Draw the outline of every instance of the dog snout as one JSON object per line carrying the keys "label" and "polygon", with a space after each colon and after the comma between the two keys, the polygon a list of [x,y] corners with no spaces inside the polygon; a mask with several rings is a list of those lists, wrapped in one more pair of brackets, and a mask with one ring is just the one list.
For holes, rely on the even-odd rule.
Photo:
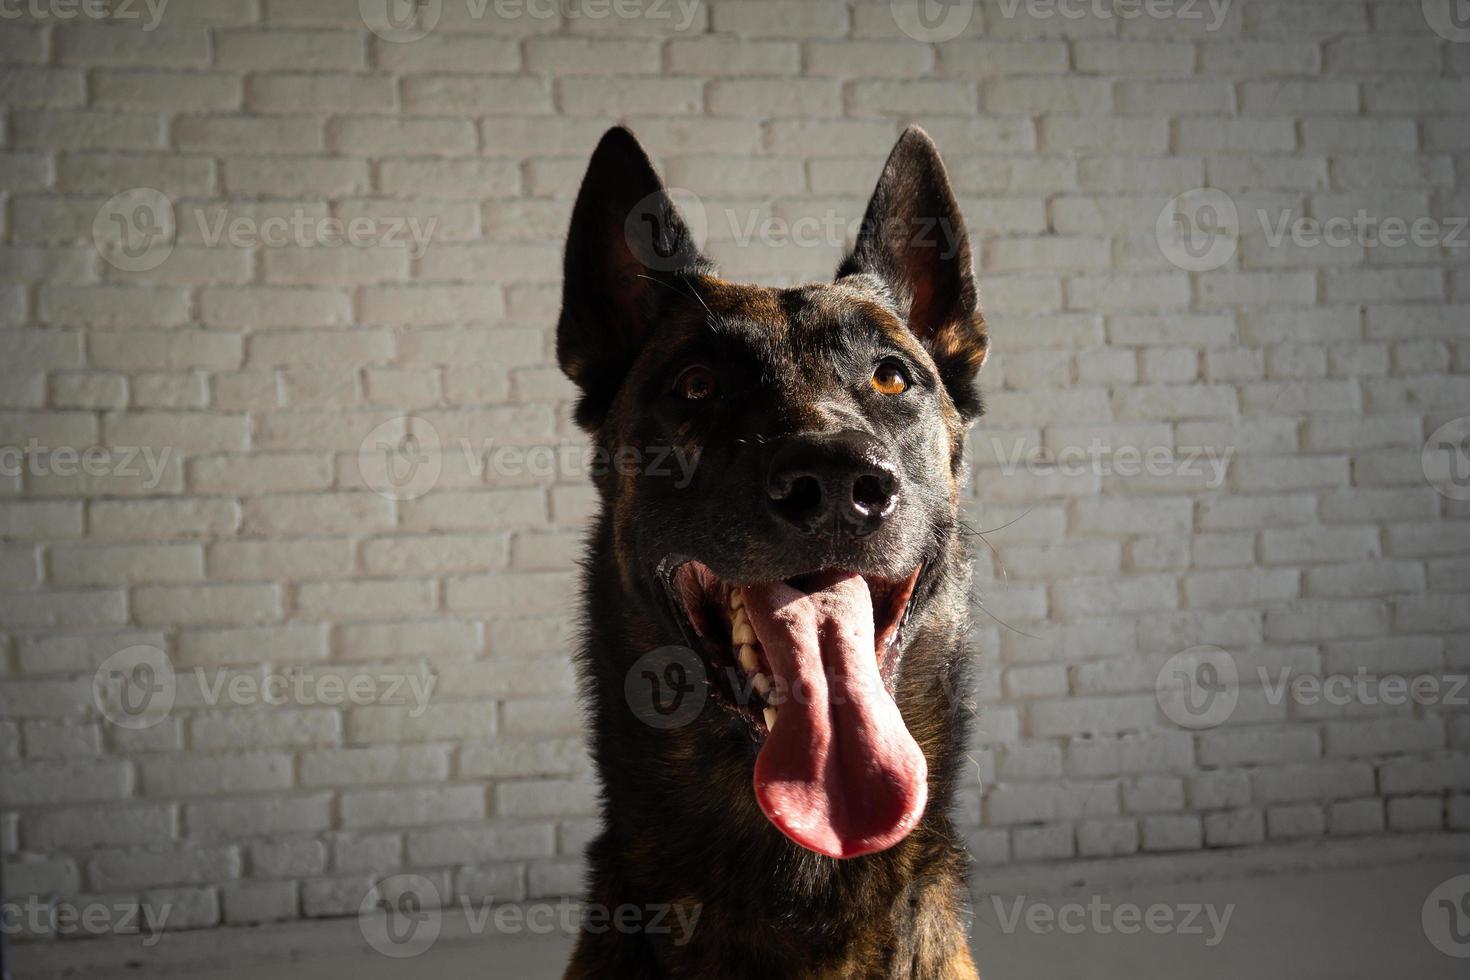
{"label": "dog snout", "polygon": [[771,508],[779,518],[807,534],[839,532],[860,537],[876,531],[897,507],[900,484],[897,467],[876,440],[862,432],[846,431],[834,435],[794,437],[785,441],[772,459],[766,486]]}

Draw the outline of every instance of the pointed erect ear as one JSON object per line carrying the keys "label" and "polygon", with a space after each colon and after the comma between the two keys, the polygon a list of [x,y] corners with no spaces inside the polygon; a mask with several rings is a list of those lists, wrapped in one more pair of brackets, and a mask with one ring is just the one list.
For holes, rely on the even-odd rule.
{"label": "pointed erect ear", "polygon": [[655,172],[645,151],[627,128],[614,127],[605,134],[594,152],[575,205],[565,251],[563,301],[557,336],[557,354],[561,368],[583,391],[575,412],[578,424],[590,429],[599,425],[631,364],[657,324],[691,290],[675,284],[680,275],[712,273],[711,265],[700,253],[689,228]]}
{"label": "pointed erect ear", "polygon": [[913,126],[903,133],[889,156],[869,205],[854,249],[838,269],[837,278],[862,273],[879,278],[891,292],[912,333],[928,348],[956,405],[967,420],[979,415],[980,405],[973,381],[988,352],[985,324],[979,308],[966,230],[936,146],[923,130]]}

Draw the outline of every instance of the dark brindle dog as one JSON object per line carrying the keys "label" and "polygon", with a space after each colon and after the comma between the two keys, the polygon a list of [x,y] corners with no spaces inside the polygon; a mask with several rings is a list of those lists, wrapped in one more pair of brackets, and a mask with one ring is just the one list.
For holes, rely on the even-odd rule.
{"label": "dark brindle dog", "polygon": [[[963,224],[936,148],[920,129],[901,136],[882,173],[856,244],[831,283],[775,290],[717,278],[632,134],[619,127],[608,132],[594,153],[571,220],[558,342],[559,363],[582,391],[575,414],[609,462],[596,476],[602,504],[585,563],[586,642],[580,659],[602,792],[603,834],[589,847],[589,910],[567,978],[955,978],[976,976],[965,942],[966,859],[947,817],[966,734],[966,636],[971,564],[958,512],[965,431],[982,410],[974,381],[988,349]],[[675,725],[646,710],[675,710],[686,693],[700,710]],[[670,453],[698,461],[692,473],[647,464]]]}

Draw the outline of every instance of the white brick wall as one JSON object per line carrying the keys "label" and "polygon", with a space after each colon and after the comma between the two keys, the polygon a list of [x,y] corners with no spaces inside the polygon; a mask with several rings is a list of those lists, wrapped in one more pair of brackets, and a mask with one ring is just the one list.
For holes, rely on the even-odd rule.
{"label": "white brick wall", "polygon": [[[978,729],[959,817],[981,863],[1065,860],[1470,826],[1470,715],[1441,696],[1419,706],[1269,697],[1276,675],[1463,675],[1470,667],[1470,508],[1431,489],[1419,459],[1427,435],[1470,409],[1470,233],[1441,241],[1470,209],[1470,47],[1433,34],[1411,0],[1232,0],[1220,20],[1110,15],[1110,5],[979,2],[958,37],[905,37],[888,0],[632,4],[667,17],[473,17],[480,5],[448,0],[432,33],[404,44],[367,31],[353,0],[172,0],[159,26],[58,19],[45,2],[0,28],[0,447],[29,453],[0,475],[0,822],[11,887],[55,896],[130,895],[177,902],[179,926],[354,912],[373,874],[414,869],[465,893],[515,899],[570,889],[594,804],[568,658],[577,535],[593,502],[578,465],[535,465],[577,438],[552,350],[561,236],[588,153],[608,123],[630,121],[675,183],[700,197],[725,274],[781,282],[830,275],[895,135],[916,121],[939,140],[973,231],[996,354],[984,373],[989,415],[976,432],[971,522],[980,530]],[[1241,679],[1236,710],[1215,728],[1181,728],[1162,709],[1154,684],[1172,655],[1207,643],[1228,651]],[[144,645],[165,651],[177,676],[173,709],[148,726],[113,724],[92,694],[93,673],[111,654]],[[1161,214],[1171,198],[1204,185],[1225,191],[1237,210],[1239,246],[1209,269],[1182,269]],[[1442,239],[1399,247],[1270,240],[1278,219],[1356,214],[1435,222]],[[178,243],[160,263],[121,252],[118,225],[165,215],[106,203],[136,186],[166,195]],[[372,432],[392,442],[410,430],[438,440],[437,478],[387,497]],[[328,691],[428,678],[427,704],[328,701]],[[1080,469],[1048,472],[1009,463],[1036,448],[1082,453]],[[366,243],[321,247],[327,219],[366,227]],[[96,473],[36,451],[112,449]],[[263,702],[260,685],[297,680],[309,691]],[[428,240],[403,248],[411,220]]]}

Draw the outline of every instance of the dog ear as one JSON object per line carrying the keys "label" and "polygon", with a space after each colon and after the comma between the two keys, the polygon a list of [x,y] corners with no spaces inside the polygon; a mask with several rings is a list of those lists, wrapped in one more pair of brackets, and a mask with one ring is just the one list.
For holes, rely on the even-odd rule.
{"label": "dog ear", "polygon": [[602,420],[625,375],[662,313],[687,290],[672,287],[678,276],[712,271],[638,141],[629,130],[617,126],[606,132],[593,153],[573,211],[564,260],[563,303],[557,332],[557,355],[562,370],[583,392],[576,409],[576,422],[586,429],[595,428]]}
{"label": "dog ear", "polygon": [[979,415],[981,404],[973,382],[989,351],[983,316],[979,309],[968,237],[936,145],[922,129],[912,126],[903,133],[890,153],[868,207],[855,247],[839,268],[836,277],[865,273],[879,278],[891,291],[912,332],[930,352],[957,407],[968,420]]}

